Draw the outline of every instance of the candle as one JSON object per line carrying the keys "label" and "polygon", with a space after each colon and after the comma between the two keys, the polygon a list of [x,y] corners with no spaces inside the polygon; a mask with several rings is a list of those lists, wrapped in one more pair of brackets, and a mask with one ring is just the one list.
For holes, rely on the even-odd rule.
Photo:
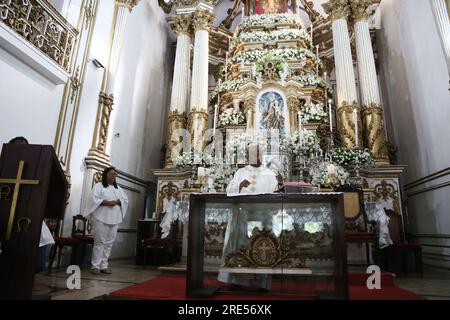
{"label": "candle", "polygon": [[330,98],[328,107],[329,109],[329,118],[330,128],[330,132],[333,133],[333,125],[332,108],[332,101]]}
{"label": "candle", "polygon": [[242,20],[244,20],[245,15],[245,11],[243,8],[242,10]]}
{"label": "candle", "polygon": [[303,146],[303,133],[302,126],[301,115],[301,111],[299,111],[298,114],[298,122],[299,134],[300,146]]}
{"label": "candle", "polygon": [[328,174],[328,175],[332,176],[330,175],[335,175],[336,173],[336,167],[335,165],[331,163],[331,164],[327,166]]}
{"label": "candle", "polygon": [[316,74],[319,75],[319,44],[318,46],[317,44],[316,49],[317,62],[316,65]]}
{"label": "candle", "polygon": [[213,137],[215,137],[217,125],[218,108],[218,104],[215,105],[214,120],[213,133]]}
{"label": "candle", "polygon": [[311,26],[311,40],[312,46],[314,42],[313,37],[314,27],[312,23]]}
{"label": "candle", "polygon": [[358,122],[357,109],[355,108],[353,112],[354,116],[355,133],[355,147],[358,148],[359,146],[359,141],[358,126]]}
{"label": "candle", "polygon": [[229,58],[229,54],[230,53],[226,52],[226,61],[225,76],[225,81],[229,80],[228,79],[228,66]]}

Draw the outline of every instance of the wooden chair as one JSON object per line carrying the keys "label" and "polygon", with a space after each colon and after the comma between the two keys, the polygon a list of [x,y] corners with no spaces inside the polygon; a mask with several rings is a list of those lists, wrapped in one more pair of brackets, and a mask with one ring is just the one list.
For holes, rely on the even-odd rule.
{"label": "wooden chair", "polygon": [[156,227],[157,231],[155,237],[146,238],[141,241],[141,247],[144,253],[143,262],[143,269],[145,269],[148,261],[149,253],[153,251],[153,261],[155,266],[163,265],[167,265],[171,262],[174,255],[177,242],[175,239],[176,231],[176,222],[174,222],[171,229],[171,233],[168,238],[164,239],[160,238],[162,234],[159,225]]}
{"label": "wooden chair", "polygon": [[367,216],[365,209],[364,194],[362,190],[350,187],[342,187],[336,190],[336,191],[344,193],[344,206],[346,230],[346,239],[347,243],[355,243],[359,245],[365,245],[366,249],[366,261],[367,265],[371,265],[370,258],[370,245],[373,245],[374,250],[373,261],[377,264],[379,257],[379,247],[378,243],[379,239],[375,222],[369,222]]}
{"label": "wooden chair", "polygon": [[[93,245],[94,241],[93,236],[87,235],[88,226],[89,222],[87,218],[86,218],[81,215],[78,215],[73,217],[72,233],[71,237],[65,237],[55,236],[55,244],[50,251],[49,260],[48,272],[50,275],[52,268],[53,264],[58,251],[57,270],[59,270],[61,261],[62,252],[65,247],[69,247],[72,249],[72,253],[71,264],[75,264],[82,265],[83,260],[85,253],[87,245]],[[76,263],[76,255],[79,251],[80,247],[82,249],[81,254],[81,259],[80,263]]]}
{"label": "wooden chair", "polygon": [[[415,260],[416,271],[417,271],[421,278],[423,278],[423,265],[422,248],[420,243],[409,241],[409,239],[402,236],[403,230],[401,220],[401,216],[390,210],[386,210],[390,220],[389,229],[393,241],[393,245],[388,247],[386,251],[387,252],[387,256],[385,260],[385,264],[386,270],[391,271],[397,274],[403,273],[408,274],[408,256],[412,254]],[[391,262],[398,262],[395,264],[400,265],[400,270],[392,267]]]}

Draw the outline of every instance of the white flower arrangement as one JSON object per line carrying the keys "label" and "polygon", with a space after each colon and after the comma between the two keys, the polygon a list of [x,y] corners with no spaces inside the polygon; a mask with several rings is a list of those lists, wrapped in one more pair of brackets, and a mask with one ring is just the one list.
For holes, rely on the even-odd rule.
{"label": "white flower arrangement", "polygon": [[[329,178],[328,167],[329,163],[324,162],[315,167],[312,168],[310,172],[311,178],[311,184],[318,187],[330,187],[327,184],[327,179]],[[342,186],[349,185],[350,174],[341,166],[336,166],[336,174],[335,176],[337,183],[331,187],[338,187]]]}
{"label": "white flower arrangement", "polygon": [[359,165],[365,167],[369,167],[373,166],[374,162],[374,158],[372,153],[367,149],[355,149],[357,150],[346,148],[335,148],[331,153],[332,161],[341,166],[350,166]]}
{"label": "white flower arrangement", "polygon": [[195,153],[191,151],[185,151],[178,155],[174,157],[173,161],[176,168],[185,169],[190,169],[196,166],[209,166],[215,164],[216,161],[213,153]]}
{"label": "white flower arrangement", "polygon": [[303,29],[283,29],[281,30],[274,30],[269,32],[261,31],[248,32],[244,32],[233,38],[231,45],[231,51],[233,51],[237,45],[241,43],[264,42],[270,41],[291,40],[298,40],[302,39],[306,40],[310,44],[312,44],[310,34]]}
{"label": "white flower arrangement", "polygon": [[233,178],[236,171],[237,171],[237,167],[235,166],[230,165],[222,163],[218,164],[216,164],[210,167],[209,176],[210,177],[214,180],[214,187],[216,190],[220,190],[225,189]]}
{"label": "white flower arrangement", "polygon": [[250,64],[260,59],[264,56],[268,54],[272,54],[276,58],[281,58],[290,61],[304,61],[310,59],[316,59],[315,55],[310,50],[303,48],[284,48],[280,49],[258,49],[241,52],[238,53],[232,57],[229,62],[230,64],[241,63]]}
{"label": "white flower arrangement", "polygon": [[242,78],[238,78],[238,79],[229,80],[224,82],[219,86],[217,86],[211,95],[210,101],[214,101],[217,98],[218,94],[222,94],[223,93],[236,91],[240,89],[246,82],[247,80]]}
{"label": "white flower arrangement", "polygon": [[302,133],[300,138],[300,133],[299,131],[287,138],[284,142],[284,149],[290,153],[294,156],[299,156],[297,155],[303,154],[307,156],[317,153],[321,151],[320,144],[320,140],[315,132],[310,130],[302,129]]}
{"label": "white flower arrangement", "polygon": [[295,14],[289,13],[283,13],[281,14],[270,14],[252,15],[245,17],[239,26],[237,32],[248,28],[257,27],[265,27],[269,26],[278,25],[289,24],[294,25],[299,28],[305,29],[303,22],[299,16]]}
{"label": "white flower arrangement", "polygon": [[228,136],[227,135],[226,148],[226,156],[228,163],[233,163],[237,156],[238,163],[244,164],[243,162],[247,163],[247,155],[249,154],[249,150],[250,146],[257,146],[261,152],[266,152],[268,149],[268,144],[267,137],[260,135],[255,136],[250,133],[245,132],[241,131],[242,132],[236,132]]}
{"label": "white flower arrangement", "polygon": [[237,111],[233,109],[231,112],[222,112],[219,116],[218,122],[218,126],[221,127],[229,125],[240,125],[245,123],[245,118],[244,114],[240,111]]}
{"label": "white flower arrangement", "polygon": [[315,74],[307,74],[309,75],[294,76],[293,75],[292,80],[297,81],[304,85],[306,87],[319,87],[326,88],[328,92],[328,94],[332,95],[333,94],[333,90],[332,89],[326,81],[321,77]]}
{"label": "white flower arrangement", "polygon": [[321,123],[325,123],[329,121],[327,112],[324,111],[324,107],[323,103],[316,104],[312,103],[308,104],[302,109],[301,116],[302,123],[316,122]]}

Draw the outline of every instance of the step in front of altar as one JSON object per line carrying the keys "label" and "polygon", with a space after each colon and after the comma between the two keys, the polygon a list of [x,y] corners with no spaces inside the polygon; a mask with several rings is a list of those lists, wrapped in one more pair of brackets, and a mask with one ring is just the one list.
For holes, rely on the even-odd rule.
{"label": "step in front of altar", "polygon": [[235,274],[251,274],[274,275],[312,275],[312,269],[301,269],[279,268],[220,268],[220,272]]}

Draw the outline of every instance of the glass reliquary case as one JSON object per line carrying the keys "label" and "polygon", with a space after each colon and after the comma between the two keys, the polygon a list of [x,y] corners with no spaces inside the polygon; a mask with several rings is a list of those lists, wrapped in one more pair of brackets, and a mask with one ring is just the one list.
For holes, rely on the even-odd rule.
{"label": "glass reliquary case", "polygon": [[281,295],[289,298],[348,299],[348,276],[346,255],[343,193],[321,193],[319,194],[280,194],[228,197],[224,194],[192,194],[190,200],[188,247],[187,292],[188,297],[197,297],[229,292],[254,293]]}

